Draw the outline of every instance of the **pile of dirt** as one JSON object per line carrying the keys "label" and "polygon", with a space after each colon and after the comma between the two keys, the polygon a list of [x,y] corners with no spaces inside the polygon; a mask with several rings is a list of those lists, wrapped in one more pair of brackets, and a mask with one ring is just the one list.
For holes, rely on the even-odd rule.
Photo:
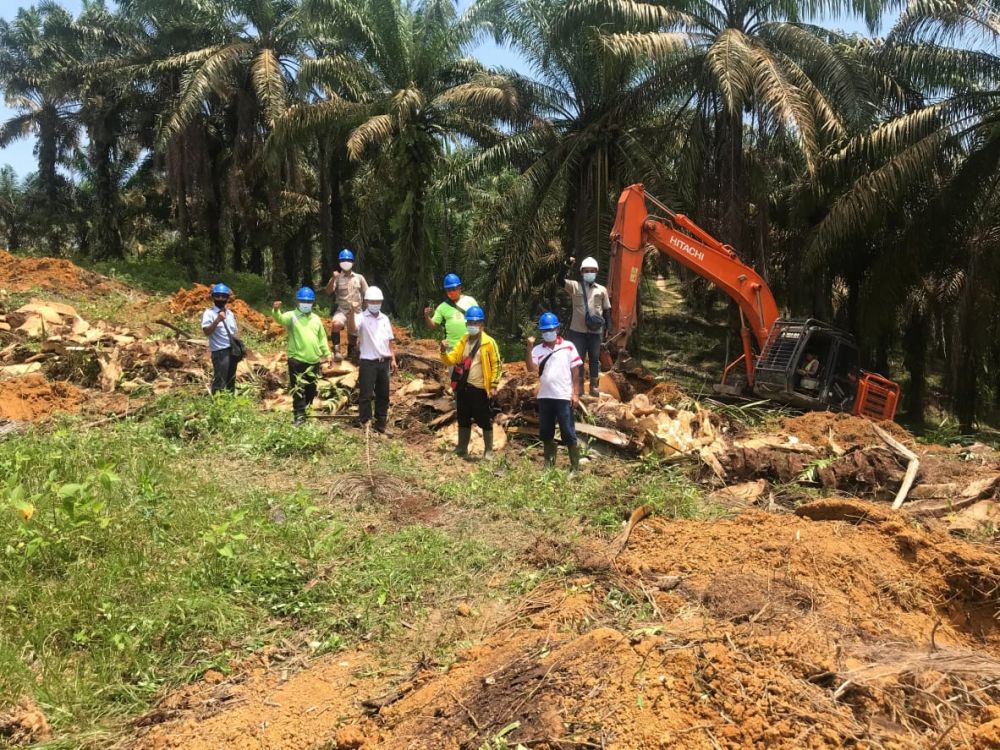
{"label": "pile of dirt", "polygon": [[[882,445],[883,441],[877,433],[871,420],[846,413],[818,412],[810,412],[802,415],[783,419],[781,423],[781,431],[807,444],[818,447],[828,446],[831,439],[840,447],[846,449]],[[897,439],[907,443],[913,443],[913,438],[908,431],[891,421],[877,423],[884,429]]]}
{"label": "pile of dirt", "polygon": [[15,421],[29,421],[43,419],[58,411],[74,412],[79,410],[83,397],[82,391],[73,384],[66,382],[49,382],[41,373],[31,373],[23,376],[0,380],[0,417]]}
{"label": "pile of dirt", "polygon": [[[1000,697],[1000,632],[997,597],[990,593],[1000,582],[1000,556],[879,516],[873,508],[874,521],[860,526],[754,513],[729,522],[657,521],[638,527],[618,564],[626,578],[606,583],[582,578],[570,588],[531,597],[534,611],[483,644],[466,651],[445,676],[429,675],[423,686],[385,711],[369,747],[416,749],[478,747],[502,731],[509,746],[640,748],[815,748],[853,745],[890,747],[964,747],[997,717],[986,708]],[[623,630],[613,624],[608,600],[624,594],[656,613],[644,626]]]}
{"label": "pile of dirt", "polygon": [[[191,288],[178,290],[169,300],[169,308],[172,313],[186,317],[197,317],[200,326],[201,315],[205,309],[211,306],[211,288],[205,285],[197,284]],[[249,326],[258,332],[270,336],[277,336],[284,333],[284,328],[271,319],[248,305],[234,294],[227,307],[232,310],[240,324]]]}
{"label": "pile of dirt", "polygon": [[33,702],[25,701],[7,711],[0,712],[0,747],[18,747],[31,745],[49,739],[51,735],[51,729],[45,716]]}
{"label": "pile of dirt", "polygon": [[[542,584],[501,621],[483,629],[486,638],[463,651],[446,671],[421,665],[391,686],[366,680],[360,670],[349,680],[332,662],[353,662],[354,654],[331,656],[287,680],[274,673],[239,690],[234,708],[171,710],[169,720],[142,739],[140,747],[250,747],[264,739],[271,748],[335,746],[337,730],[348,726],[353,747],[415,750],[480,748],[500,737],[509,745],[537,748],[594,747],[629,750],[677,747],[701,749],[869,747],[902,748],[992,747],[1000,721],[1000,622],[1000,555],[914,526],[874,505],[837,500],[805,506],[800,516],[752,512],[732,520],[693,521],[654,520],[637,526],[624,550],[605,572]],[[320,716],[329,705],[339,718],[336,724]]]}
{"label": "pile of dirt", "polygon": [[123,285],[97,273],[86,271],[68,260],[44,257],[39,258],[16,256],[4,251],[0,251],[0,289],[15,292],[22,292],[37,288],[61,293],[72,292],[86,292],[94,294],[127,290]]}

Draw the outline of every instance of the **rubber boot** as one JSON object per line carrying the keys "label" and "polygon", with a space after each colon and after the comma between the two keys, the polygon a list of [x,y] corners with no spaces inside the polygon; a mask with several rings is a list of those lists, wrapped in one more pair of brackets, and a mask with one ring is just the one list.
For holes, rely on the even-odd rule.
{"label": "rubber boot", "polygon": [[599,396],[600,392],[599,385],[599,380],[592,379],[590,382],[590,395],[595,398]]}
{"label": "rubber boot", "polygon": [[578,473],[580,466],[580,448],[579,444],[568,446],[571,468],[567,478],[572,478]]}
{"label": "rubber boot", "polygon": [[342,357],[340,351],[340,331],[334,331],[332,338],[332,354],[335,362],[342,362]]}
{"label": "rubber boot", "polygon": [[468,448],[471,437],[472,427],[462,427],[460,426],[458,430],[458,443],[455,452],[457,456],[464,458],[468,457]]}
{"label": "rubber boot", "polygon": [[492,461],[494,457],[493,448],[493,443],[494,433],[492,429],[490,430],[483,431],[484,450],[483,459],[485,461]]}
{"label": "rubber boot", "polygon": [[546,441],[544,444],[544,468],[549,469],[554,467],[557,453],[557,445],[555,441]]}

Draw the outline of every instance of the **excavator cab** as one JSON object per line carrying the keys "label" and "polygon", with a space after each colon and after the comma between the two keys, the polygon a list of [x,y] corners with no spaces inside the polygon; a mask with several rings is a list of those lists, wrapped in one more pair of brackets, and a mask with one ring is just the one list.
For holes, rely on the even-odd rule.
{"label": "excavator cab", "polygon": [[755,363],[753,391],[758,396],[791,405],[804,410],[826,410],[848,412],[876,419],[893,419],[899,392],[898,385],[880,376],[860,369],[858,349],[852,335],[814,319],[775,321],[762,351]]}

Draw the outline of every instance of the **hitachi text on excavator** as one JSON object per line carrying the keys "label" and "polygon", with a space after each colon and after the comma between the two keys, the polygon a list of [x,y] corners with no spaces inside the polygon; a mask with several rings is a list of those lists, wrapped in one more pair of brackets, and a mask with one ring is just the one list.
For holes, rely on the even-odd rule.
{"label": "hitachi text on excavator", "polygon": [[[804,409],[843,411],[877,420],[893,419],[899,396],[899,385],[886,378],[860,368],[858,347],[850,334],[814,319],[781,319],[775,298],[762,277],[741,260],[733,248],[715,239],[686,216],[676,213],[645,192],[641,183],[627,187],[619,198],[613,233],[608,285],[613,307],[607,345],[613,354],[624,351],[636,323],[637,296],[643,262],[650,246],[719,287],[736,303],[740,311],[742,354],[726,366],[716,391],[738,396],[747,393]],[[651,203],[660,213],[652,216],[647,207]]]}

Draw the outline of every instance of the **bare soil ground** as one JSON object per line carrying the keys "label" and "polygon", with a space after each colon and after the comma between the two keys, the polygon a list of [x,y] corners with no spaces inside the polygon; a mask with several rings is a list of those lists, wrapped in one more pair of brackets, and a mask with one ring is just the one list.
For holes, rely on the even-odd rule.
{"label": "bare soil ground", "polygon": [[[508,611],[494,614],[483,638],[462,652],[448,670],[420,665],[383,673],[370,653],[352,652],[325,658],[290,676],[283,665],[256,667],[226,686],[204,682],[167,698],[155,718],[170,718],[142,735],[138,747],[343,747],[400,748],[481,748],[501,734],[511,747],[697,748],[996,747],[1000,669],[997,587],[1000,582],[1000,556],[937,531],[920,528],[871,504],[838,501],[809,505],[800,516],[751,512],[734,519],[710,522],[652,520],[639,525],[613,565],[542,585]],[[647,615],[642,626],[619,627],[617,607],[641,607]]]}

